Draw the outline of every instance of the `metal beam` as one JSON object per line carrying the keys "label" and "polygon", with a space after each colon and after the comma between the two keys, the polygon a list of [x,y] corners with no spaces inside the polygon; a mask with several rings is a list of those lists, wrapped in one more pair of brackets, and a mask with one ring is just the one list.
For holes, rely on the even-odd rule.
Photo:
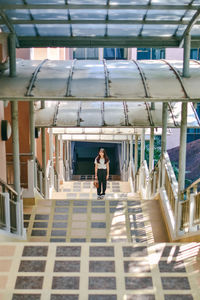
{"label": "metal beam", "polygon": [[25,5],[17,4],[1,4],[1,8],[3,9],[10,10],[16,10],[39,9],[37,10],[46,9],[44,10],[49,9],[64,10],[68,9],[81,10],[89,10],[87,9],[94,10],[102,9],[123,10],[147,10],[145,9],[154,10],[173,10],[171,11],[178,10],[197,10],[199,5],[145,5],[96,5],[91,5],[87,4],[83,5],[63,4],[29,4]]}
{"label": "metal beam", "polygon": [[2,9],[0,11],[0,15],[2,19],[3,23],[2,21],[1,24],[5,24],[10,32],[13,33],[15,33],[15,30],[10,20]]}
{"label": "metal beam", "polygon": [[10,33],[8,38],[9,50],[9,76],[11,77],[15,77],[16,75],[16,37],[14,33]]}
{"label": "metal beam", "polygon": [[71,101],[69,102],[79,101],[92,102],[96,101],[113,102],[123,102],[124,100],[127,102],[146,102],[144,101],[154,102],[199,102],[199,97],[189,97],[181,98],[171,97],[159,98],[155,97],[151,98],[150,99],[145,97],[143,98],[139,98],[135,97],[131,98],[124,98],[118,97],[120,98],[110,97],[107,98],[105,97],[60,97],[50,96],[46,97],[42,96],[38,97],[16,96],[4,96],[0,95],[0,101],[48,101]]}
{"label": "metal beam", "polygon": [[184,39],[184,52],[183,69],[183,77],[188,78],[190,77],[190,52],[191,46],[190,48],[191,38],[189,33],[187,34],[186,35]]}
{"label": "metal beam", "polygon": [[[19,44],[20,48],[39,47],[66,47],[70,48],[77,47],[93,48],[102,47],[120,47],[122,48],[133,47],[179,47],[179,37],[173,37],[175,36],[167,37],[154,37],[148,36],[150,37],[121,36],[113,37],[115,36],[101,37],[90,37],[86,36],[82,37],[72,37],[74,38],[63,36],[49,36],[37,37],[31,36],[33,37],[27,36],[18,36]],[[195,36],[195,42],[198,42],[200,46],[200,37],[196,38]]]}
{"label": "metal beam", "polygon": [[[44,19],[19,20],[21,19],[17,20],[12,20],[12,24],[17,25],[34,25],[41,24],[45,25],[64,24],[70,25],[79,24],[116,24],[123,25],[121,24],[134,25],[184,25],[189,25],[189,21],[171,20],[145,20],[147,19],[139,20],[126,20],[128,19],[120,20],[112,20],[108,19],[102,20],[93,20],[89,19],[79,20],[75,20],[67,19],[69,20],[51,19],[46,20]],[[2,25],[5,23],[2,21],[0,21],[0,25]],[[199,26],[200,22],[197,22]]]}
{"label": "metal beam", "polygon": [[179,47],[182,47],[185,37],[189,34],[192,28],[195,24],[200,16],[200,8],[198,5],[198,8],[196,12],[193,16],[184,32],[181,38],[180,42]]}

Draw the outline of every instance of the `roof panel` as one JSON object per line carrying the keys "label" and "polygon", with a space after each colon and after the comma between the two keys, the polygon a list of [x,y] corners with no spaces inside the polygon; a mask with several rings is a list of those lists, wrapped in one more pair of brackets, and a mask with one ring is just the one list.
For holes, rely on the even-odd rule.
{"label": "roof panel", "polygon": [[120,24],[122,25],[107,25],[108,31],[108,35],[113,36],[137,36],[139,34],[141,27],[141,25],[126,25]]}
{"label": "roof panel", "polygon": [[8,17],[12,20],[30,20],[30,14],[28,10],[7,10],[6,13]]}
{"label": "roof panel", "polygon": [[32,37],[36,35],[36,34],[35,30],[34,25],[14,25],[15,30],[17,34],[17,35],[22,36],[30,36]]}
{"label": "roof panel", "polygon": [[184,15],[185,11],[183,10],[148,10],[146,18],[148,20],[180,20],[180,18]]}
{"label": "roof panel", "polygon": [[172,36],[177,28],[177,25],[147,25],[145,24],[143,28],[142,35],[143,36],[149,36],[154,37],[158,36],[167,37]]}
{"label": "roof panel", "polygon": [[180,1],[182,5],[183,4],[190,4],[191,0],[180,0],[182,1],[178,0],[152,0],[151,3],[152,5],[157,4],[155,5],[161,4],[166,5],[164,4],[168,5],[166,4],[173,5],[180,5]]}
{"label": "roof panel", "polygon": [[63,20],[68,20],[68,14],[67,10],[49,9],[42,9],[38,10],[35,9],[31,9],[30,11],[32,15],[35,20],[50,20],[54,19]]}
{"label": "roof panel", "polygon": [[142,20],[146,11],[147,10],[130,10],[126,9],[122,10],[116,10],[110,9],[109,12],[109,20]]}
{"label": "roof panel", "polygon": [[76,24],[72,25],[73,36],[88,36],[92,37],[97,36],[104,36],[105,32],[105,25],[92,25],[92,26],[89,24]]}
{"label": "roof panel", "polygon": [[101,5],[105,5],[107,4],[107,0],[68,0],[68,3],[71,4],[78,4],[83,5],[87,4],[94,5],[98,4]]}
{"label": "roof panel", "polygon": [[70,14],[72,20],[105,20],[107,13],[107,11],[105,10],[90,10],[92,9],[84,10],[75,10],[71,9],[69,10]]}
{"label": "roof panel", "polygon": [[37,5],[42,4],[65,4],[65,0],[26,0],[27,4],[39,4]]}
{"label": "roof panel", "polygon": [[70,25],[61,25],[56,24],[52,25],[37,25],[37,27],[39,35],[44,36],[70,36]]}

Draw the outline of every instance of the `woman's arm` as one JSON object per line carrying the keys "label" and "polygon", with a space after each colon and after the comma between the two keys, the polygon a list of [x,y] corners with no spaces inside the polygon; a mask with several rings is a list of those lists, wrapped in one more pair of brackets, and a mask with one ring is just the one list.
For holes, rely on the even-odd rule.
{"label": "woman's arm", "polygon": [[106,178],[108,181],[109,175],[109,162],[107,162],[106,165],[107,170],[107,174]]}
{"label": "woman's arm", "polygon": [[97,178],[97,175],[98,167],[97,163],[95,163],[95,178]]}

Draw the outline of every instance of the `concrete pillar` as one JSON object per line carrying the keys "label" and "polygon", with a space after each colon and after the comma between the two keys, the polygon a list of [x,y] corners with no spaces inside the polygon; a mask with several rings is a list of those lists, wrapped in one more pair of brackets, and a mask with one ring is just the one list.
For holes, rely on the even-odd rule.
{"label": "concrete pillar", "polygon": [[134,160],[135,164],[135,175],[137,173],[138,167],[138,135],[135,135],[135,152],[134,150],[135,154]]}
{"label": "concrete pillar", "polygon": [[185,37],[184,42],[184,52],[183,69],[183,77],[187,77],[186,78],[190,77],[190,67],[189,69],[190,57],[191,41],[191,37],[189,32]]}
{"label": "concrete pillar", "polygon": [[20,165],[19,146],[19,136],[18,117],[18,102],[16,101],[12,101],[11,104],[12,123],[12,138],[13,152],[13,156],[14,174],[14,188],[17,193],[18,193],[18,202],[20,199],[20,194],[21,190],[20,185]]}
{"label": "concrete pillar", "polygon": [[46,135],[45,128],[43,128],[41,129],[42,139],[42,166],[44,177],[44,196],[46,199],[47,191],[47,186],[46,171]]}
{"label": "concrete pillar", "polygon": [[35,144],[36,146],[35,139],[35,127],[34,110],[34,101],[30,101],[29,104],[30,121],[30,150],[32,154],[32,158],[34,165],[34,174],[33,179],[34,177],[34,185],[36,188],[37,178],[37,173],[35,161],[35,155],[36,157],[35,148]]}
{"label": "concrete pillar", "polygon": [[16,35],[14,33],[10,33],[9,36],[8,40],[9,50],[9,76],[11,77],[15,77],[16,75]]}
{"label": "concrete pillar", "polygon": [[150,136],[149,151],[149,171],[151,172],[154,168],[154,128],[152,128],[154,127],[150,128]]}
{"label": "concrete pillar", "polygon": [[63,160],[63,145],[62,134],[60,134],[60,159]]}
{"label": "concrete pillar", "polygon": [[140,161],[140,165],[142,165],[142,164],[145,159],[145,128],[142,129],[141,140],[141,146]]}

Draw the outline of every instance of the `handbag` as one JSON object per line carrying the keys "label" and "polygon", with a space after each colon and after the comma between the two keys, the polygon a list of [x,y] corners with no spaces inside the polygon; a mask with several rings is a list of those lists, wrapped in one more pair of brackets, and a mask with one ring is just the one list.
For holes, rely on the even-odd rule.
{"label": "handbag", "polygon": [[93,183],[94,187],[97,188],[99,187],[98,179],[97,181],[96,179]]}

